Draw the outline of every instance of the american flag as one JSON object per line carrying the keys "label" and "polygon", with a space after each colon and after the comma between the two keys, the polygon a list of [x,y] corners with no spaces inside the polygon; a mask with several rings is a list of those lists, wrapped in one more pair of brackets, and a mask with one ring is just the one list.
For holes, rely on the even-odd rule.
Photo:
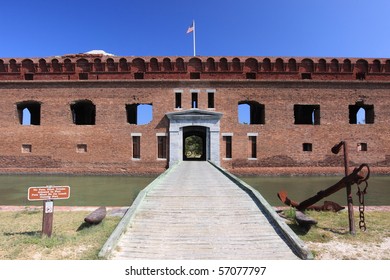
{"label": "american flag", "polygon": [[194,31],[194,24],[192,21],[192,23],[188,28],[186,33],[188,33],[186,34],[190,33]]}

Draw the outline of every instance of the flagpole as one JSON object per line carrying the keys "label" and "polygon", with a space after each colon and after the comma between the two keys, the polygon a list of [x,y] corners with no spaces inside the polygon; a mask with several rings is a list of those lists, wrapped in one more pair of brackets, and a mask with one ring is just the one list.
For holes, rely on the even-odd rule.
{"label": "flagpole", "polygon": [[196,37],[195,33],[196,31],[195,24],[195,20],[193,20],[193,55],[195,58],[196,54]]}

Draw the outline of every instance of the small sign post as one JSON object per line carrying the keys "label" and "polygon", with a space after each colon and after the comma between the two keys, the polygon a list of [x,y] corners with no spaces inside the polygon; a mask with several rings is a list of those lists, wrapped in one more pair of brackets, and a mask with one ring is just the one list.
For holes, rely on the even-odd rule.
{"label": "small sign post", "polygon": [[28,201],[36,201],[43,200],[43,214],[42,231],[42,235],[45,236],[51,237],[52,231],[53,220],[54,208],[54,200],[63,199],[68,199],[70,196],[70,186],[41,186],[39,187],[30,187],[28,190]]}
{"label": "small sign post", "polygon": [[48,200],[43,202],[43,208],[44,208],[43,212],[42,231],[42,235],[44,235],[50,237],[51,237],[52,233],[53,218],[54,210],[54,204],[52,200]]}

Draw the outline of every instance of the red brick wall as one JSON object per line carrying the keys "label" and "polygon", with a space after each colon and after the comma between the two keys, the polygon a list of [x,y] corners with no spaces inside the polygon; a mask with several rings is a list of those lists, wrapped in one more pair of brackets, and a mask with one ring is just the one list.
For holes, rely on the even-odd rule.
{"label": "red brick wall", "polygon": [[[176,58],[171,58],[172,71],[165,71],[162,64],[163,58],[158,58],[159,69],[151,71],[150,58],[142,58],[145,64],[144,80],[134,80],[134,73],[138,72],[139,62],[132,62],[133,58],[127,58],[129,72],[110,72],[105,63],[108,57],[100,57],[105,72],[93,72],[95,56],[86,56],[91,65],[87,70],[77,66],[80,57],[70,56],[75,71],[55,73],[51,64],[52,58],[45,59],[49,72],[41,73],[39,59],[31,59],[32,67],[23,59],[15,60],[17,72],[11,73],[10,58],[0,60],[0,172],[121,173],[138,173],[161,172],[166,168],[167,161],[157,159],[157,133],[167,133],[169,126],[165,113],[174,111],[175,99],[175,90],[181,90],[183,109],[191,109],[191,90],[199,91],[199,108],[207,110],[207,90],[215,90],[215,111],[223,113],[221,123],[221,165],[233,171],[261,172],[262,168],[299,167],[327,167],[342,166],[341,156],[331,155],[330,148],[341,140],[348,140],[351,163],[358,164],[365,162],[373,166],[390,168],[390,75],[386,60],[367,60],[368,69],[359,70],[356,64],[359,59],[350,59],[352,66],[351,72],[343,72],[342,63],[345,59],[339,59],[341,70],[337,73],[330,72],[331,59],[327,60],[325,72],[318,72],[318,59],[312,59],[314,66],[311,80],[301,80],[301,73],[308,71],[297,58],[297,72],[288,72],[288,58],[283,59],[285,72],[276,71],[275,59],[271,59],[272,71],[266,72],[263,67],[263,58],[257,58],[256,79],[246,80],[246,72],[253,72],[253,60],[240,56],[241,70],[233,69],[232,58],[227,58],[229,70],[222,70],[218,63],[221,58],[214,58],[216,67],[212,72],[208,71],[207,58],[184,58],[184,70],[177,69]],[[265,124],[247,125],[238,123],[238,102],[248,100],[255,101],[265,106]],[[90,100],[96,105],[96,125],[76,125],[72,123],[70,104],[77,100]],[[35,100],[41,103],[41,125],[23,126],[19,123],[16,106],[18,102]],[[127,124],[125,105],[134,103],[153,103],[153,121],[145,125]],[[321,125],[294,125],[294,108],[295,104],[320,104]],[[348,105],[354,105],[358,100],[374,106],[375,116],[374,124],[357,125],[349,123]],[[132,160],[132,133],[141,133],[141,160]],[[224,160],[224,145],[222,133],[232,133],[232,160]],[[257,133],[257,160],[249,159],[249,133]],[[87,153],[77,153],[77,144],[87,144]],[[366,72],[366,81],[356,80],[356,72]],[[367,151],[357,152],[357,143],[367,143]],[[303,151],[302,143],[312,143],[312,152]],[[80,72],[87,72],[89,81],[78,80]],[[31,153],[22,152],[22,144],[32,145]],[[189,79],[192,71],[200,72],[200,79]],[[24,81],[24,73],[34,73],[32,81]],[[118,66],[120,58],[113,57]],[[379,73],[377,66],[380,61]]]}

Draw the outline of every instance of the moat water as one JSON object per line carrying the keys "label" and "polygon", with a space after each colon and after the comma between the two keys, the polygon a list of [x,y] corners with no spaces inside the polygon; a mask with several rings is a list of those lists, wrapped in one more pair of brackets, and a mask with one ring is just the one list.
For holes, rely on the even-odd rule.
{"label": "moat water", "polygon": [[[71,190],[70,199],[66,200],[57,200],[54,205],[63,206],[126,206],[131,205],[139,192],[156,178],[152,176],[147,177],[119,176],[57,176],[35,175],[0,175],[0,205],[42,205],[42,202],[32,202],[28,201],[27,196],[28,188],[32,186],[38,186],[55,185],[60,186],[65,185],[70,186]],[[244,181],[259,191],[272,206],[283,206],[277,197],[277,192],[281,190],[286,190],[290,198],[299,202],[309,197],[314,195],[319,191],[327,188],[339,181],[341,177],[332,176],[328,177],[241,177]],[[366,205],[390,205],[390,176],[371,176],[369,180],[369,186],[367,190],[366,200]],[[342,205],[346,205],[346,191],[343,189],[323,200],[330,200],[338,203]],[[357,187],[353,184],[352,189],[354,205],[358,205],[358,199],[356,195]]]}

